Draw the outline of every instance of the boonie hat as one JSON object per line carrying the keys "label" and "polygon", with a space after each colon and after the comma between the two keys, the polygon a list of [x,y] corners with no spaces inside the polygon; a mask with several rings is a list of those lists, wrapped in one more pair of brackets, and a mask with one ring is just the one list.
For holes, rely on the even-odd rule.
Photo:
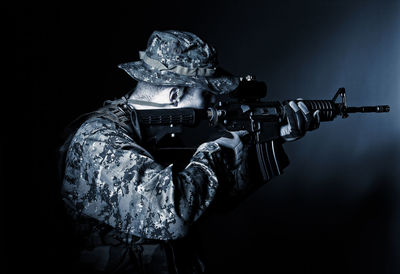
{"label": "boonie hat", "polygon": [[146,50],[139,52],[140,61],[131,62],[118,65],[118,67],[126,71],[135,80],[147,82],[154,85],[198,87],[203,88],[215,94],[224,94],[233,91],[239,85],[239,78],[232,75],[218,66],[217,53],[215,48],[205,42],[193,33],[173,30],[166,31],[154,31],[151,35],[148,41]]}

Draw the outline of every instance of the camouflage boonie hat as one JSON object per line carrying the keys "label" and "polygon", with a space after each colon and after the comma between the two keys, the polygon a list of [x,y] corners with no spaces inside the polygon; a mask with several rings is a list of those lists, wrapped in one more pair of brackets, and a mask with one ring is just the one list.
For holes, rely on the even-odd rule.
{"label": "camouflage boonie hat", "polygon": [[173,30],[167,31],[154,31],[149,38],[146,51],[139,51],[140,61],[125,63],[117,66],[125,71],[135,80],[147,82],[155,85],[176,86],[199,87],[216,94],[222,94],[231,92],[239,85],[239,78],[234,76],[218,67],[217,54],[215,48],[205,42],[193,33]]}

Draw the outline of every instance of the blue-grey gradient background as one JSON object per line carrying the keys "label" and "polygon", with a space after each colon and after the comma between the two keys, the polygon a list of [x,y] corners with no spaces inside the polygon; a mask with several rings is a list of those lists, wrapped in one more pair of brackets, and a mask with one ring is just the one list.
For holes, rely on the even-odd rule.
{"label": "blue-grey gradient background", "polygon": [[61,216],[55,160],[63,129],[77,115],[97,108],[105,100],[121,96],[133,86],[133,81],[117,68],[117,64],[138,59],[138,51],[145,48],[148,37],[153,30],[176,29],[191,31],[204,38],[218,49],[220,65],[237,75],[251,74],[268,83],[268,100],[282,100],[301,97],[305,99],[330,99],[339,87],[344,86],[348,93],[348,103],[353,106],[387,104],[391,106],[390,114],[355,114],[346,119],[337,118],[334,122],[321,124],[320,129],[309,133],[302,140],[284,145],[291,162],[283,175],[263,187],[229,214],[212,217],[204,227],[204,241],[211,270],[229,273],[399,273],[400,265],[400,1],[226,1],[132,3],[121,5],[66,6],[16,7],[10,11],[15,17],[16,51],[15,60],[19,68],[19,81],[25,100],[30,100],[32,113],[23,120],[31,126],[31,149],[35,160],[28,180],[29,184],[40,185],[40,218],[36,222],[38,244],[29,246],[30,257],[41,269],[59,273],[67,272],[64,258],[69,258],[69,239]]}

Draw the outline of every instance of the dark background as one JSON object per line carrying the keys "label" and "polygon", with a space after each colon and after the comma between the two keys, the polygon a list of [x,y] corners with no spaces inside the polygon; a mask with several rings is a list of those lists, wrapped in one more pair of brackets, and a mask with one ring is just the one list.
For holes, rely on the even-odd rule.
{"label": "dark background", "polygon": [[56,154],[64,127],[78,115],[96,109],[105,100],[120,97],[134,85],[134,81],[116,66],[120,63],[138,60],[138,51],[145,49],[147,40],[153,30],[177,29],[194,32],[218,48],[220,65],[238,76],[250,73],[269,84],[269,100],[282,100],[301,97],[305,99],[330,99],[339,86],[347,87],[350,105],[391,104],[391,112],[384,114],[356,114],[345,120],[338,118],[296,142],[284,145],[292,163],[283,175],[270,182],[229,214],[212,218],[204,228],[204,242],[211,270],[229,273],[400,273],[400,143],[399,105],[400,100],[400,1],[225,1],[189,2],[145,1],[140,3],[80,5],[54,4],[49,6],[15,5],[7,10],[12,20],[6,26],[13,36],[12,53],[13,89],[8,93],[17,104],[13,104],[16,115],[8,115],[10,122],[2,149],[2,177],[17,190],[4,192],[4,217],[4,226],[15,234],[3,238],[11,244],[5,248],[8,273],[27,268],[52,273],[67,273],[71,242],[60,209],[59,184],[57,180]]}

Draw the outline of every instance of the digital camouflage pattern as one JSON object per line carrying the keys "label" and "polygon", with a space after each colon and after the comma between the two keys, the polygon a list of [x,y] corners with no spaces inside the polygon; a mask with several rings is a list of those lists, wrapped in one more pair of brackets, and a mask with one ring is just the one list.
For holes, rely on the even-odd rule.
{"label": "digital camouflage pattern", "polygon": [[216,155],[220,148],[216,143],[207,143],[200,146],[187,167],[178,174],[173,174],[171,165],[164,167],[154,161],[151,155],[141,147],[137,145],[124,128],[119,127],[114,123],[104,118],[92,118],[83,124],[74,136],[67,155],[65,177],[63,187],[64,196],[73,204],[79,214],[83,214],[105,223],[123,232],[150,239],[167,240],[177,239],[186,235],[190,225],[198,219],[214,198],[219,183],[214,170]]}
{"label": "digital camouflage pattern", "polygon": [[[110,273],[199,273],[204,271],[193,246],[189,231],[200,217],[212,206],[225,205],[236,201],[259,186],[260,182],[249,182],[247,174],[247,161],[237,167],[230,167],[228,154],[216,142],[207,142],[198,147],[186,167],[180,170],[175,167],[180,165],[158,163],[142,143],[139,125],[132,120],[131,112],[114,110],[129,109],[125,98],[111,102],[108,106],[87,116],[87,120],[79,125],[60,151],[66,154],[60,158],[65,159],[62,193],[68,211],[72,217],[78,234],[82,241],[79,246],[81,262],[95,270]],[[238,86],[240,80],[218,67],[216,50],[191,32],[171,31],[154,31],[149,39],[146,51],[140,53],[140,61],[118,65],[135,79],[157,85],[199,87],[214,93],[229,93]]]}
{"label": "digital camouflage pattern", "polygon": [[215,48],[205,42],[193,33],[173,30],[167,31],[154,31],[151,35],[148,41],[147,48],[144,52],[140,52],[140,61],[125,63],[118,66],[127,72],[130,76],[139,81],[144,81],[156,85],[166,85],[196,87],[200,87],[215,93],[225,94],[232,91],[239,85],[239,79],[218,67],[217,54]]}
{"label": "digital camouflage pattern", "polygon": [[[79,235],[84,242],[80,251],[80,260],[95,269],[105,271],[117,268],[134,266],[136,270],[130,273],[171,273],[171,256],[167,253],[180,254],[182,267],[202,269],[196,255],[190,249],[194,248],[192,243],[185,240],[190,228],[209,207],[221,204],[236,203],[236,199],[249,192],[261,183],[247,182],[247,161],[234,169],[230,169],[223,151],[216,142],[203,143],[197,150],[186,167],[178,172],[173,169],[173,164],[163,165],[155,161],[153,156],[143,147],[135,132],[140,129],[129,118],[129,113],[114,110],[127,109],[126,99],[122,98],[91,114],[78,128],[67,147],[62,192],[63,198],[70,214],[73,218]],[[181,273],[200,273],[189,270]],[[177,240],[181,243],[176,248],[174,244]]]}

